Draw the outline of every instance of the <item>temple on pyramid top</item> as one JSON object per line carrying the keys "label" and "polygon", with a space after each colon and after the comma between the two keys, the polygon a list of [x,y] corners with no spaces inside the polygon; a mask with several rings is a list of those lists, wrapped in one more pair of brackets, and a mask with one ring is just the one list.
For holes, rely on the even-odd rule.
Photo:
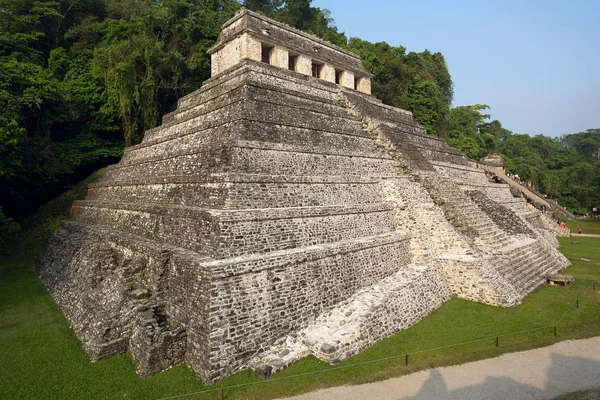
{"label": "temple on pyramid top", "polygon": [[359,56],[323,40],[282,23],[277,22],[242,7],[221,29],[217,42],[208,52],[211,56],[212,68],[211,73],[213,77],[246,59],[254,60],[317,78],[371,95],[371,85],[370,80],[373,75],[366,70]]}

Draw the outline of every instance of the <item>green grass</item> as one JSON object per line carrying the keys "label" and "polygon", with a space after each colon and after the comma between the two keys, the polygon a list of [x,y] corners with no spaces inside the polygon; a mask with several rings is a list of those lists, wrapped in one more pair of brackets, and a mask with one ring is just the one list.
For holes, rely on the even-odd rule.
{"label": "green grass", "polygon": [[[185,399],[221,399],[220,387],[225,386],[226,399],[266,399],[338,385],[371,382],[436,366],[451,365],[496,356],[503,353],[545,346],[559,341],[600,335],[600,238],[579,238],[576,246],[569,237],[561,239],[562,250],[575,264],[565,272],[576,277],[571,289],[556,287],[542,287],[527,297],[521,306],[510,308],[493,307],[458,299],[451,300],[413,327],[382,341],[333,368],[311,356],[304,359],[266,380],[260,378],[250,371],[245,371],[211,386],[204,386],[184,364],[147,379],[137,377],[131,356],[122,355],[91,364],[61,312],[38,279],[33,269],[35,254],[50,222],[54,226],[61,213],[58,206],[46,218],[44,227],[29,232],[18,248],[0,255],[0,397],[10,399],[155,399],[200,391],[218,389],[209,393],[191,396]],[[493,337],[545,326],[543,330],[500,337],[497,349]],[[429,351],[436,348],[480,339],[489,338],[471,343]],[[556,338],[551,326],[562,317]],[[404,363],[404,353],[410,353],[408,367]],[[580,261],[581,256],[591,259],[590,263]],[[580,302],[580,308],[573,307],[578,298]],[[592,291],[592,282],[596,282],[596,292]]]}
{"label": "green grass", "polygon": [[577,234],[577,229],[578,225],[581,225],[583,234],[600,234],[600,219],[575,219],[577,220],[567,222],[567,225],[575,237]]}

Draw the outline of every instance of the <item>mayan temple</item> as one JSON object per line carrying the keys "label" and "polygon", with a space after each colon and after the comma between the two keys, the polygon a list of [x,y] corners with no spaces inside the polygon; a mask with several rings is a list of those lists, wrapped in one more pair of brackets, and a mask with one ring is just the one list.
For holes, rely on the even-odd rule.
{"label": "mayan temple", "polygon": [[358,56],[320,39],[242,8],[221,30],[218,41],[210,51],[213,75],[199,90],[180,99],[176,111],[164,116],[162,125],[146,132],[142,144],[127,148],[120,163],[108,167],[102,179],[89,187],[86,199],[73,204],[70,217],[51,237],[37,263],[39,274],[93,361],[130,351],[141,375],[148,376],[184,361],[207,383],[251,367],[267,374],[309,354],[335,364],[385,337],[412,326],[453,296],[497,306],[514,306],[545,281],[545,276],[565,268],[569,263],[555,248],[559,245],[543,215],[528,208],[525,200],[512,195],[507,185],[490,182],[481,166],[413,122],[412,113],[388,106],[371,96],[370,78]]}

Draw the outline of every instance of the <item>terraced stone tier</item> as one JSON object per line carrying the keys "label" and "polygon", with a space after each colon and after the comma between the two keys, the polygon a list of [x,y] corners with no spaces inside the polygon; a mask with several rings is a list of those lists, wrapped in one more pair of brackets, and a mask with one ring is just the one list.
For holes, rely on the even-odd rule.
{"label": "terraced stone tier", "polygon": [[203,259],[195,254],[127,234],[84,224],[70,222],[65,224],[52,235],[37,265],[38,271],[42,280],[67,317],[75,333],[79,337],[92,360],[97,360],[131,350],[138,365],[138,372],[146,376],[183,361],[186,345],[186,333],[181,327],[192,314],[198,320],[207,318],[200,308],[192,310],[189,306],[191,300],[203,297],[208,291],[207,281],[202,278],[190,293],[185,294],[185,298],[180,295],[193,287],[190,278],[178,279],[181,270],[191,271],[192,265],[196,279],[206,276],[199,267],[199,261]]}
{"label": "terraced stone tier", "polygon": [[502,249],[508,260],[499,270],[499,271],[523,297],[531,292],[531,291],[545,283],[545,279],[547,275],[556,273],[568,265],[568,260],[561,254],[553,250],[551,246],[539,240],[531,239],[528,239],[515,243]]}
{"label": "terraced stone tier", "polygon": [[[275,341],[308,326],[318,315],[329,311],[337,304],[362,288],[370,286],[406,267],[408,260],[408,234],[398,231],[389,233],[346,241],[269,253],[266,257],[254,256],[237,257],[227,260],[216,260],[202,265],[213,270],[213,285],[211,289],[211,345],[210,358],[212,364],[222,366],[218,376],[225,376],[247,367],[253,358],[270,348]],[[187,356],[194,360],[193,353]]]}
{"label": "terraced stone tier", "polygon": [[440,269],[454,296],[465,299],[497,306],[513,306],[520,303],[522,299],[521,293],[517,291],[498,269],[503,265],[503,260],[498,260],[493,257],[481,257],[470,255],[443,254],[437,257]]}
{"label": "terraced stone tier", "polygon": [[223,208],[227,209],[246,208],[326,206],[349,204],[370,204],[382,202],[382,196],[378,185],[379,179],[367,176],[329,175],[323,176],[269,175],[231,174],[227,179],[231,183],[228,189],[228,196]]}
{"label": "terraced stone tier", "polygon": [[450,298],[450,289],[441,283],[442,278],[439,271],[432,266],[416,265],[411,264],[374,285],[361,290],[349,298],[343,301],[332,310],[322,314],[306,328],[277,342],[278,343],[252,362],[254,367],[261,371],[269,370],[274,372],[310,354],[322,360],[335,364],[361,351],[370,345],[398,331],[406,329],[433,311]]}
{"label": "terraced stone tier", "polygon": [[251,254],[262,254],[278,250],[352,239],[359,237],[375,235],[395,230],[392,207],[388,204],[377,204],[352,206],[304,207],[236,210],[220,210],[191,207],[151,204],[102,202],[96,201],[76,201],[71,211],[71,218],[87,224],[93,224],[145,237],[165,243],[195,251],[210,257],[219,258]]}
{"label": "terraced stone tier", "polygon": [[477,239],[484,243],[488,252],[505,246],[512,242],[514,239],[498,226],[494,220],[482,210],[477,205],[473,200],[458,187],[449,182],[442,180],[434,182],[435,177],[429,176],[426,181],[429,192],[437,203],[444,211],[446,218],[463,233],[472,239]]}
{"label": "terraced stone tier", "polygon": [[[307,325],[319,313],[331,308],[347,295],[393,274],[404,266],[401,260],[408,260],[407,234],[403,232],[393,232],[339,242],[272,252],[265,256],[256,255],[217,260],[203,258],[192,252],[112,230],[78,223],[67,223],[52,238],[45,256],[38,272],[63,310],[92,358],[97,359],[132,350],[141,374],[148,375],[184,359],[195,367],[202,378],[209,381],[236,371],[247,365],[251,357],[279,337]],[[169,361],[168,365],[143,363],[154,357]],[[74,247],[80,249],[75,258],[66,250]],[[140,331],[151,332],[150,337],[142,335]]]}
{"label": "terraced stone tier", "polygon": [[156,180],[134,179],[128,181],[99,183],[90,185],[87,198],[91,200],[167,204],[212,208],[236,209],[251,208],[274,208],[341,205],[346,204],[369,204],[382,202],[377,179],[359,176],[299,176],[277,175],[232,174],[212,175],[209,179],[190,176],[174,176]]}
{"label": "terraced stone tier", "polygon": [[316,175],[320,176],[329,175],[340,175],[351,176],[356,175],[371,176],[394,175],[394,170],[390,158],[381,154],[367,156],[352,154],[335,154],[327,153],[320,149],[310,149],[305,146],[301,149],[282,145],[272,145],[267,148],[255,146],[239,147],[234,148],[232,156],[232,168],[237,171],[243,171],[250,174],[278,174],[304,176]]}

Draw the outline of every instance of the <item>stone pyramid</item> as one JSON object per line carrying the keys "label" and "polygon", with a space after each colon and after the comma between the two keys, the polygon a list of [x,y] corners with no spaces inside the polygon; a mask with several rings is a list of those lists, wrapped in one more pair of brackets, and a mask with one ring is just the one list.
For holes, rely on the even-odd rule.
{"label": "stone pyramid", "polygon": [[127,148],[120,163],[108,167],[100,182],[90,185],[86,199],[73,204],[70,220],[52,235],[38,261],[38,272],[93,360],[130,351],[140,374],[145,377],[185,360],[204,381],[212,382],[251,366],[268,373],[311,353],[334,364],[382,338],[411,326],[453,296],[499,306],[515,306],[550,274],[565,268],[569,262],[554,248],[559,244],[538,213],[529,211],[523,198],[514,198],[505,184],[490,183],[477,164],[413,122],[412,113],[385,105],[370,95],[370,77],[358,56],[305,33],[243,9],[222,28],[217,44],[211,49],[213,76],[197,91],[179,100],[177,110],[165,116],[162,125],[146,132],[142,144]]}

